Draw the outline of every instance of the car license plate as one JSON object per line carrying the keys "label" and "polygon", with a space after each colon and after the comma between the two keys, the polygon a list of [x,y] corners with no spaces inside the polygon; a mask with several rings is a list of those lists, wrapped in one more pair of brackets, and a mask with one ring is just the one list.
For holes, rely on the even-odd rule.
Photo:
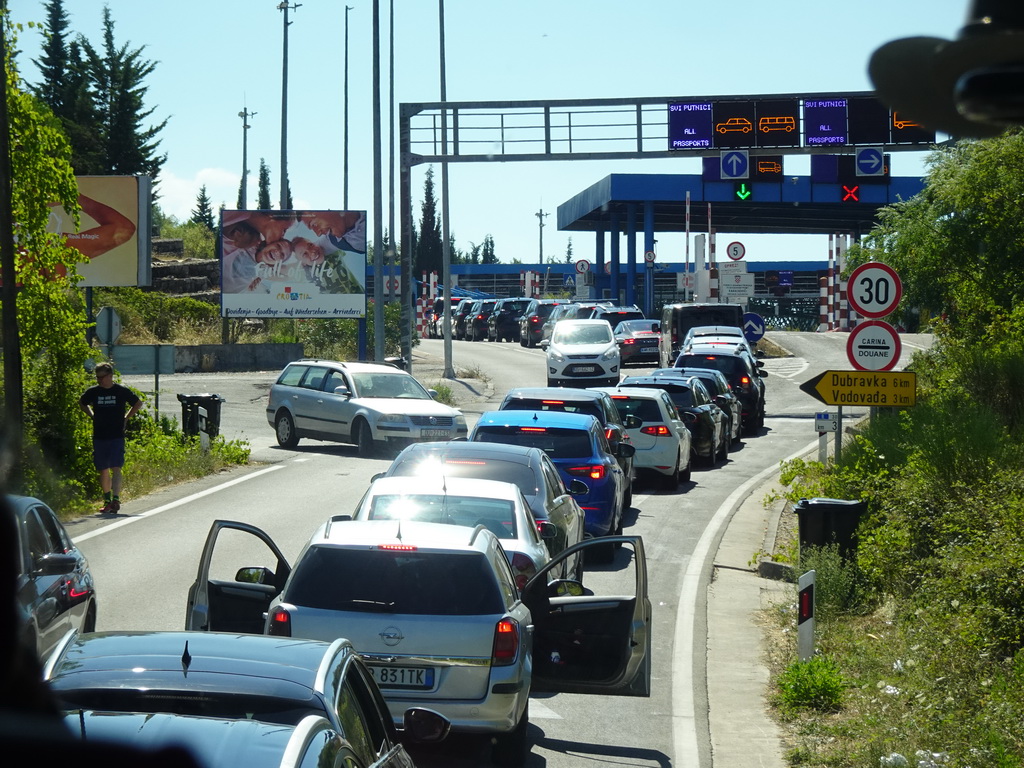
{"label": "car license plate", "polygon": [[577,373],[592,373],[596,371],[596,366],[577,365],[579,366],[575,366],[574,371]]}
{"label": "car license plate", "polygon": [[451,434],[450,430],[440,429],[423,429],[420,434],[424,437],[438,437],[449,438]]}
{"label": "car license plate", "polygon": [[645,353],[651,353],[659,351],[657,346],[652,346],[650,347],[643,347],[642,350]]}
{"label": "car license plate", "polygon": [[432,689],[434,684],[434,668],[412,667],[371,666],[375,678],[380,688],[385,689]]}

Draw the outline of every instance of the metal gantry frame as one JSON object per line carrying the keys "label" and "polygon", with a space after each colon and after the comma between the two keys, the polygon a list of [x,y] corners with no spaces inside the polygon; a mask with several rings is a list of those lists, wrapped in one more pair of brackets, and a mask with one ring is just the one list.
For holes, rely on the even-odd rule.
{"label": "metal gantry frame", "polygon": [[[413,223],[411,169],[425,163],[468,163],[656,159],[675,157],[719,157],[724,148],[668,149],[668,104],[685,101],[735,101],[833,99],[876,97],[873,91],[793,94],[653,97],[555,100],[402,103],[399,109],[399,180],[401,243],[402,356],[411,362],[413,280],[411,250]],[[825,155],[851,153],[854,146],[747,147],[750,156],[769,155]],[[929,147],[916,143],[881,144],[884,151],[921,151]],[[451,369],[450,359],[445,360],[446,371]]]}

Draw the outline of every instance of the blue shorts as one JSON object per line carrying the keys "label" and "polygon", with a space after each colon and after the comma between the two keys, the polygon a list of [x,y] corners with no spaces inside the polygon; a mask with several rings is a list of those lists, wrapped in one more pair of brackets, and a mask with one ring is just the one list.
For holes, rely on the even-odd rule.
{"label": "blue shorts", "polygon": [[125,453],[125,441],[122,437],[116,439],[94,440],[93,444],[94,464],[97,470],[101,470],[113,468],[120,468],[124,465]]}

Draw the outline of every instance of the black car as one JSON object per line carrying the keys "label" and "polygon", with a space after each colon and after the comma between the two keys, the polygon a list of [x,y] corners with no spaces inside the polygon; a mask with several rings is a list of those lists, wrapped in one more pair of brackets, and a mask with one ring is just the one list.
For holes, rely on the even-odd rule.
{"label": "black car", "polygon": [[[509,390],[498,410],[518,410],[551,411],[588,414],[597,418],[605,432],[605,436],[615,453],[619,443],[632,444],[627,429],[640,426],[640,420],[632,417],[636,422],[624,423],[615,404],[607,393],[590,389],[581,389],[566,387],[522,387]],[[620,456],[616,453],[621,468],[626,479],[626,508],[632,505],[632,483],[635,475],[632,455]]]}
{"label": "black car", "polygon": [[739,398],[742,408],[742,420],[746,432],[752,433],[764,426],[765,410],[765,385],[762,379],[767,375],[763,370],[763,363],[754,359],[741,346],[724,352],[721,347],[695,344],[682,351],[677,358],[673,367],[680,368],[710,368],[721,371],[726,377],[734,393]]}
{"label": "black car", "polygon": [[620,355],[620,365],[651,363],[657,364],[659,360],[660,324],[658,320],[640,319],[631,319],[620,322],[612,328]]}
{"label": "black car", "polygon": [[[445,301],[443,297],[438,297],[433,303],[427,311],[424,318],[429,338],[443,338],[444,332],[443,322]],[[452,297],[450,303],[451,308],[450,313],[453,319],[457,311],[458,307],[465,299],[461,297]]]}
{"label": "black car", "polygon": [[619,388],[634,387],[663,389],[668,393],[691,433],[691,446],[694,454],[708,466],[713,466],[720,460],[726,460],[729,444],[725,414],[714,401],[701,381],[695,377],[683,378],[647,375],[626,377],[619,384]]}
{"label": "black car", "polygon": [[487,321],[494,308],[496,303],[495,299],[476,300],[470,308],[465,320],[464,331],[464,339],[468,341],[479,341],[487,337]]}
{"label": "black car", "polygon": [[650,372],[651,376],[696,377],[700,379],[714,400],[725,413],[728,421],[728,433],[732,444],[738,443],[741,439],[743,431],[742,406],[738,398],[733,392],[725,376],[721,371],[705,368],[659,368]]}
{"label": "black car", "polygon": [[544,324],[556,305],[569,303],[567,299],[532,299],[520,318],[519,333],[519,341],[521,346],[528,347],[535,347],[541,339]]}
{"label": "black car", "polygon": [[520,333],[520,321],[531,300],[526,297],[500,299],[496,302],[492,311],[487,320],[487,341],[518,341]]}
{"label": "black car", "polygon": [[21,615],[21,641],[43,661],[71,629],[91,633],[96,627],[97,605],[94,581],[86,558],[75,545],[52,509],[38,498],[8,495],[4,498],[16,524],[16,592],[18,609]]}
{"label": "black car", "polygon": [[451,336],[455,339],[466,339],[467,326],[470,313],[476,303],[475,299],[466,298],[458,305],[452,317],[453,328]]}

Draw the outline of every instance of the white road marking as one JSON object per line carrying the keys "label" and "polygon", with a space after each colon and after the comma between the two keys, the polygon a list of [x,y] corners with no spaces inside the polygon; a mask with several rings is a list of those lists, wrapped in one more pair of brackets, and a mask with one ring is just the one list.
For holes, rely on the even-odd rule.
{"label": "white road marking", "polygon": [[77,543],[114,530],[121,527],[175,508],[249,480],[259,477],[267,473],[282,469],[283,465],[275,465],[243,476],[151,510],[119,520],[111,524],[73,538],[76,544]]}
{"label": "white road marking", "polygon": [[545,719],[564,719],[558,714],[540,700],[536,698],[531,698],[529,706],[530,708],[530,720]]}

